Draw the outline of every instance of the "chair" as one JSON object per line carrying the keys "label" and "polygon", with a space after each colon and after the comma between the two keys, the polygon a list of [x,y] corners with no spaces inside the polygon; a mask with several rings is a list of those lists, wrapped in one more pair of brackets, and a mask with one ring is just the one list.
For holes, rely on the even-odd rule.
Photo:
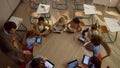
{"label": "chair", "polygon": [[41,0],[39,1],[43,4],[47,4],[47,0]]}
{"label": "chair", "polygon": [[107,29],[106,25],[100,25],[100,29],[101,33],[105,33],[104,34],[106,33],[108,37],[110,40],[110,41],[106,40],[108,41],[105,40],[105,42],[110,43],[112,42],[109,42],[112,40],[109,34],[109,30]]}
{"label": "chair", "polygon": [[88,2],[88,0],[74,0],[74,3],[75,9],[79,10],[83,10],[83,4],[87,4]]}
{"label": "chair", "polygon": [[104,25],[100,25],[101,34],[102,33],[108,33],[109,32],[106,26]]}
{"label": "chair", "polygon": [[66,10],[68,9],[68,0],[52,0],[52,7],[53,9]]}
{"label": "chair", "polygon": [[28,12],[29,20],[30,24],[36,23],[37,22],[37,18],[31,16],[36,12],[33,12],[31,8],[29,7],[27,7],[26,10],[27,14]]}
{"label": "chair", "polygon": [[36,9],[38,6],[40,2],[39,2],[36,0],[29,0],[29,5],[31,9]]}
{"label": "chair", "polygon": [[87,19],[89,24],[86,24],[86,26],[90,26],[92,22],[93,18],[93,15],[92,14],[88,15],[85,15],[85,14],[83,10],[79,10],[73,9],[73,17],[77,17],[81,19]]}
{"label": "chair", "polygon": [[[29,7],[28,12],[30,12],[29,9],[37,9],[40,3],[41,4],[47,4],[47,1],[45,0],[39,0],[41,1],[37,0],[30,0],[29,4],[30,8]],[[51,16],[50,12],[45,14],[44,13],[44,17],[48,18],[48,20]]]}
{"label": "chair", "polygon": [[35,9],[37,9],[40,3],[45,4],[48,2],[45,0],[29,0],[29,4],[30,8]]}
{"label": "chair", "polygon": [[50,12],[45,14],[44,13],[44,17],[48,19],[52,18],[51,17],[51,13]]}

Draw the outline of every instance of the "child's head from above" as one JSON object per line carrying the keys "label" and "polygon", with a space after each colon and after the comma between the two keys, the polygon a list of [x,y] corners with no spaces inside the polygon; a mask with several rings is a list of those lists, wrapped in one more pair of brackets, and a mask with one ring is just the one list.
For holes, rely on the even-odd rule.
{"label": "child's head from above", "polygon": [[59,23],[64,23],[65,21],[65,20],[62,16],[59,20]]}
{"label": "child's head from above", "polygon": [[93,44],[96,45],[96,46],[101,44],[102,42],[102,37],[98,35],[93,34],[93,36],[92,34],[90,39]]}
{"label": "child's head from above", "polygon": [[90,62],[95,65],[95,68],[101,68],[101,62],[98,58],[98,57],[93,56],[90,58]]}
{"label": "child's head from above", "polygon": [[36,36],[36,33],[32,30],[31,30],[27,32],[26,37],[27,38],[31,38]]}
{"label": "child's head from above", "polygon": [[39,24],[44,23],[45,19],[44,21],[44,17],[39,17],[38,22]]}
{"label": "child's head from above", "polygon": [[68,18],[66,15],[62,15],[59,19],[60,24],[61,23],[63,23],[67,22]]}
{"label": "child's head from above", "polygon": [[97,30],[97,23],[93,24],[92,23],[91,29],[93,30]]}
{"label": "child's head from above", "polygon": [[31,68],[46,68],[44,63],[42,59],[43,58],[36,58],[32,60],[31,64]]}
{"label": "child's head from above", "polygon": [[78,24],[82,21],[78,20],[80,19],[76,17],[72,19],[72,22],[76,24]]}

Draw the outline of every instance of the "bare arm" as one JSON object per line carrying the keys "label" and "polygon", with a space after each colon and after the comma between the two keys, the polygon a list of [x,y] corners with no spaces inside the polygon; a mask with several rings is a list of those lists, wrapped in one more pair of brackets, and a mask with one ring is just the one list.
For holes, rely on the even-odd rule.
{"label": "bare arm", "polygon": [[77,29],[77,32],[81,32],[82,30],[81,25],[80,23]]}
{"label": "bare arm", "polygon": [[88,41],[90,42],[86,42],[83,46],[87,46],[92,42]]}
{"label": "bare arm", "polygon": [[54,30],[53,29],[52,25],[51,25],[47,23],[43,23],[44,26],[48,26],[50,30]]}
{"label": "bare arm", "polygon": [[36,32],[38,35],[40,33],[38,24],[36,22],[33,26],[33,28]]}

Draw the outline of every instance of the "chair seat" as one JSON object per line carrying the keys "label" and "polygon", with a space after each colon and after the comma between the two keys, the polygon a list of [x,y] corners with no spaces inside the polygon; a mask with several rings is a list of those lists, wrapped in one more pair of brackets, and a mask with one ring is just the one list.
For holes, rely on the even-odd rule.
{"label": "chair seat", "polygon": [[82,11],[75,11],[75,17],[81,17],[79,18],[89,19],[90,17],[90,15],[83,14],[85,13]]}
{"label": "chair seat", "polygon": [[84,12],[80,11],[76,11],[75,14],[75,16],[84,16]]}
{"label": "chair seat", "polygon": [[84,0],[75,0],[75,5],[81,5],[85,3]]}
{"label": "chair seat", "polygon": [[57,5],[60,4],[58,5],[62,5],[66,4],[64,1],[60,0],[54,0],[54,1]]}
{"label": "chair seat", "polygon": [[76,0],[76,2],[83,2],[83,0]]}
{"label": "chair seat", "polygon": [[100,29],[102,33],[107,33],[108,31],[107,27],[104,25],[100,25]]}
{"label": "chair seat", "polygon": [[65,10],[69,8],[68,7],[67,0],[53,0],[52,3],[52,8],[61,10]]}

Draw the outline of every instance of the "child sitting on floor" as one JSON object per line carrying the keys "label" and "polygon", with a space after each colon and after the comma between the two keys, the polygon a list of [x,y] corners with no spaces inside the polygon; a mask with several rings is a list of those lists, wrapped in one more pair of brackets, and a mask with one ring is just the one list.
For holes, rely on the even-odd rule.
{"label": "child sitting on floor", "polygon": [[[27,46],[26,46],[28,50],[33,51],[33,47],[39,44],[36,42],[36,38],[40,36],[37,36],[37,34],[32,30],[30,31],[28,31],[26,37],[26,42]],[[42,37],[40,37],[40,38],[41,38]]]}
{"label": "child sitting on floor", "polygon": [[66,15],[62,15],[57,22],[53,25],[54,31],[55,32],[57,32],[62,33],[66,30],[67,26],[68,17]]}
{"label": "child sitting on floor", "polygon": [[97,28],[97,23],[94,24],[92,24],[92,26],[83,30],[82,33],[82,37],[79,37],[80,40],[84,39],[83,42],[85,42],[90,41],[91,35],[94,35],[92,34],[97,35],[99,34],[100,36],[100,33],[98,29]]}
{"label": "child sitting on floor", "polygon": [[101,45],[103,41],[101,37],[102,36],[96,35],[91,35],[90,41],[86,42],[84,45],[86,49],[93,52],[93,56],[99,57],[98,56],[101,50],[101,46],[103,45]]}
{"label": "child sitting on floor", "polygon": [[[48,59],[46,57],[43,57],[43,56],[35,56],[35,57],[33,57],[33,59],[26,64],[25,68],[50,68],[45,65],[46,60],[47,61]],[[51,67],[50,67],[51,68]]]}
{"label": "child sitting on floor", "polygon": [[[37,33],[41,36],[46,36],[50,34],[52,30],[52,26],[50,24],[46,23],[44,17],[39,17],[38,22],[39,23],[35,23],[33,26],[34,29],[36,33]],[[48,28],[49,29],[46,28],[47,26]]]}
{"label": "child sitting on floor", "polygon": [[82,28],[81,29],[81,25],[83,22],[78,19],[80,18],[75,17],[77,18],[73,18],[72,21],[69,22],[67,28],[68,26],[68,30],[67,31],[71,33],[80,32],[81,32]]}

